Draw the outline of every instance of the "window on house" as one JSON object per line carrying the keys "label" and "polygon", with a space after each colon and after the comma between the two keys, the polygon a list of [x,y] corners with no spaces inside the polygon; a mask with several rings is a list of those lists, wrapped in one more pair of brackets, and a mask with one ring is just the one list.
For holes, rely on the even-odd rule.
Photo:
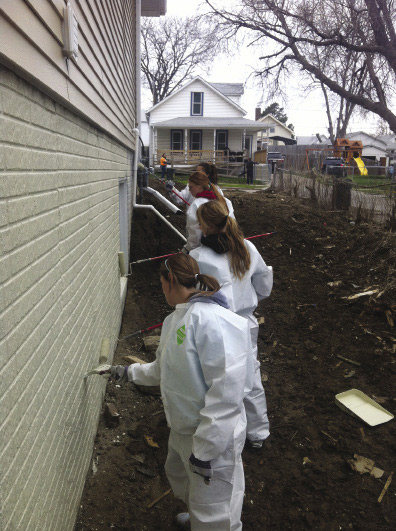
{"label": "window on house", "polygon": [[171,149],[174,150],[183,150],[183,130],[172,130],[171,133]]}
{"label": "window on house", "polygon": [[270,133],[275,133],[275,127],[270,127],[269,130]]}
{"label": "window on house", "polygon": [[191,130],[190,133],[190,149],[193,150],[201,150],[202,148],[202,131],[200,130]]}
{"label": "window on house", "polygon": [[216,133],[216,150],[224,150],[229,147],[228,146],[228,131],[226,130],[217,130]]}
{"label": "window on house", "polygon": [[203,116],[203,99],[204,93],[202,92],[191,92],[191,116]]}

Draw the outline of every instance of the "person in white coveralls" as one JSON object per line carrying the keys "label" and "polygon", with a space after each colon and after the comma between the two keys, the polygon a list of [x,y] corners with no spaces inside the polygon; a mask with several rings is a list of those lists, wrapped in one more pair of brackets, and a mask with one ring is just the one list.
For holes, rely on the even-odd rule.
{"label": "person in white coveralls", "polygon": [[260,369],[260,363],[257,358],[258,322],[253,313],[259,301],[269,296],[271,292],[273,283],[273,276],[272,267],[267,265],[254,245],[249,240],[244,240],[242,232],[235,220],[230,217],[227,212],[219,202],[212,201],[200,206],[197,211],[197,216],[203,235],[201,239],[201,246],[191,251],[191,255],[198,263],[201,273],[210,275],[216,278],[221,286],[221,292],[226,296],[231,310],[244,317],[249,321],[252,338],[252,344],[255,368],[253,388],[251,392],[244,400],[247,418],[247,438],[252,448],[262,448],[263,441],[269,436],[269,425],[265,392],[262,383]]}
{"label": "person in white coveralls", "polygon": [[[183,204],[184,202],[181,198],[191,204],[194,199],[190,192],[188,183],[183,190],[180,191],[175,188],[175,184],[172,180],[168,180],[165,185],[166,189],[170,192],[170,196],[173,201],[177,204]],[[216,166],[212,163],[202,162],[196,166],[196,171],[205,173],[209,179],[211,183],[216,185],[217,188],[221,195],[224,195],[223,192],[218,185],[218,174]],[[178,195],[171,193],[173,189]]]}
{"label": "person in white coveralls", "polygon": [[212,184],[206,174],[202,172],[194,172],[189,178],[189,188],[190,192],[194,198],[194,200],[190,205],[187,210],[186,230],[187,234],[187,242],[182,250],[189,252],[200,245],[200,240],[202,235],[196,215],[197,210],[199,206],[209,201],[214,200],[222,205],[228,212],[230,216],[234,217],[233,208],[231,202],[220,193],[216,185]]}
{"label": "person in white coveralls", "polygon": [[145,365],[114,366],[107,370],[119,382],[130,381],[140,385],[160,385],[164,408],[170,432],[165,470],[174,494],[187,504],[188,513],[181,513],[175,518],[179,527],[196,531],[238,531],[242,529],[241,514],[244,495],[244,475],[241,455],[246,435],[246,418],[243,400],[252,388],[252,366],[251,339],[248,321],[229,310],[225,297],[219,291],[220,287],[215,278],[200,273],[197,262],[189,256],[182,253],[169,258],[161,268],[161,285],[167,301],[175,310],[164,321],[155,361]]}

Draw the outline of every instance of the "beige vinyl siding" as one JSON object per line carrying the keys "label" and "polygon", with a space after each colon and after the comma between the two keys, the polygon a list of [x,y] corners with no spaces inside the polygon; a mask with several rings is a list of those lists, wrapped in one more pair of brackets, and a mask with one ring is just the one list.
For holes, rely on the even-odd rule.
{"label": "beige vinyl siding", "polygon": [[66,59],[63,54],[63,11],[67,1],[59,0],[5,0],[0,5],[0,48],[3,55],[1,61],[7,65],[70,108],[110,134],[129,148],[134,149],[134,136],[131,131],[135,126],[136,109],[135,104],[135,65],[136,17],[135,2],[98,0],[71,1],[79,25],[78,30],[79,55],[76,62]]}
{"label": "beige vinyl siding", "polygon": [[190,117],[191,92],[204,92],[204,108],[203,117],[243,117],[244,113],[233,105],[233,104],[198,80],[196,80],[165,101],[156,108],[150,112],[150,124],[155,126],[155,123],[178,117]]}

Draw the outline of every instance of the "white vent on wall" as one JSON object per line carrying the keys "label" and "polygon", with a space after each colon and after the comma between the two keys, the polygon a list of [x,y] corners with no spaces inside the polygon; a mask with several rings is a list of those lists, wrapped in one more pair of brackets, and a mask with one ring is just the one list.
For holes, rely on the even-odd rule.
{"label": "white vent on wall", "polygon": [[78,56],[78,23],[73,11],[70,1],[68,1],[66,7],[64,11],[64,54],[68,57],[77,60]]}

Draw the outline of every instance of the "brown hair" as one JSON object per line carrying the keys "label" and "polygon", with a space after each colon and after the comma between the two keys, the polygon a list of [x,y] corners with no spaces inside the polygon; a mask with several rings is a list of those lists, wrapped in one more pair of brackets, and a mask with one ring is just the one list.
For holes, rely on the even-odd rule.
{"label": "brown hair", "polygon": [[219,191],[216,185],[210,182],[209,177],[203,172],[199,171],[195,171],[190,175],[189,180],[191,183],[202,187],[205,190],[211,190],[215,194],[216,198],[226,209],[228,212],[228,208],[225,199]]}
{"label": "brown hair", "polygon": [[215,227],[219,233],[224,229],[228,244],[231,258],[231,272],[240,280],[250,267],[251,261],[249,252],[245,244],[243,233],[236,221],[231,218],[219,202],[215,201],[210,201],[201,205],[197,211],[197,218],[199,222],[211,227]]}
{"label": "brown hair", "polygon": [[205,275],[200,273],[198,264],[195,259],[188,255],[181,253],[170,257],[161,265],[160,274],[163,277],[168,281],[170,280],[169,275],[171,273],[175,284],[183,286],[187,288],[195,288],[199,281],[199,288],[191,296],[195,295],[195,293],[200,293],[201,295],[208,296],[212,295],[220,290],[220,285],[216,279],[209,275]]}
{"label": "brown hair", "polygon": [[216,186],[218,183],[218,174],[216,166],[212,163],[208,162],[202,162],[197,165],[197,168],[202,167],[205,173],[206,173],[209,178],[210,182],[215,184]]}

